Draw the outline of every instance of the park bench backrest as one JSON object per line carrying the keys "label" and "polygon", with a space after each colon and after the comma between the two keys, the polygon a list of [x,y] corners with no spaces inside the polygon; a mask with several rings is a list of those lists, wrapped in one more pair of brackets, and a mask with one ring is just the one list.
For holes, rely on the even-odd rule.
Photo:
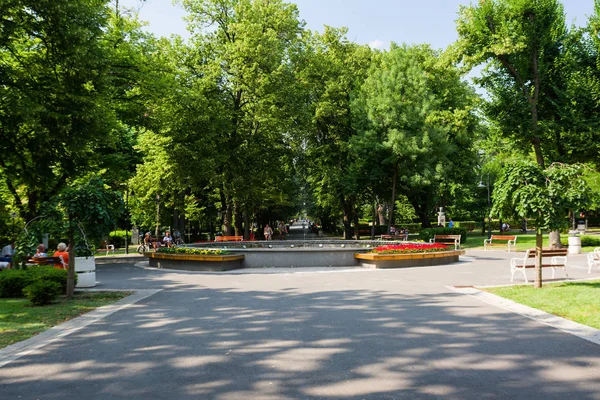
{"label": "park bench backrest", "polygon": [[[566,249],[542,249],[542,257],[567,256],[568,252],[568,249],[564,248]],[[535,258],[536,256],[536,250],[534,249],[528,249],[526,255],[526,257],[531,258]]]}
{"label": "park bench backrest", "polygon": [[515,240],[516,238],[515,234],[511,236],[507,235],[492,235],[491,237],[492,241],[495,240]]}
{"label": "park bench backrest", "polygon": [[243,236],[217,236],[215,239],[215,241],[219,242],[224,241],[243,241]]}

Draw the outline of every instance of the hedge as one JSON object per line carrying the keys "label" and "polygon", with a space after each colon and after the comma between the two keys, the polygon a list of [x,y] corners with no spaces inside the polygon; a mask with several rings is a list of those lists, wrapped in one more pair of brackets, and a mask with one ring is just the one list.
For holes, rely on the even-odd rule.
{"label": "hedge", "polygon": [[[6,298],[9,297],[25,297],[23,290],[27,287],[37,282],[52,282],[56,284],[63,293],[66,292],[67,280],[67,271],[62,269],[56,269],[52,267],[44,266],[29,267],[31,268],[17,270],[13,269],[0,272],[0,297]],[[77,282],[77,276],[75,276],[75,282]]]}

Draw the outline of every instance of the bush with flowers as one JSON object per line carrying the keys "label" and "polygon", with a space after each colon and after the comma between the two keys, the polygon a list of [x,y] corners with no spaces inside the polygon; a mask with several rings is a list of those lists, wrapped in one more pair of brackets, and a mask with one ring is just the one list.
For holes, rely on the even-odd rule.
{"label": "bush with flowers", "polygon": [[373,253],[382,254],[403,254],[414,253],[435,252],[448,251],[448,246],[444,244],[440,243],[404,243],[406,244],[390,245],[385,245],[376,247],[372,251]]}
{"label": "bush with flowers", "polygon": [[216,249],[203,249],[183,247],[172,247],[170,248],[166,247],[162,247],[157,250],[158,253],[173,254],[180,254],[203,255],[225,255],[232,253],[226,250]]}

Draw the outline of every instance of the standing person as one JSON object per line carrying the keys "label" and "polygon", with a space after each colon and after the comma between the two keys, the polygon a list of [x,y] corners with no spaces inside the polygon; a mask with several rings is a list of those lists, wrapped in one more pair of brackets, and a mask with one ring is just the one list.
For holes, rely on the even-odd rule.
{"label": "standing person", "polygon": [[280,240],[281,240],[285,239],[286,233],[287,233],[285,225],[283,221],[280,221],[278,225],[278,229],[280,234]]}
{"label": "standing person", "polygon": [[452,218],[450,218],[448,226],[450,228],[454,228],[454,220],[453,222]]}
{"label": "standing person", "polygon": [[54,254],[54,258],[55,257],[63,256],[62,257],[64,263],[64,267],[62,264],[56,264],[55,263],[54,268],[61,269],[66,269],[68,265],[69,259],[68,251],[67,250],[67,245],[62,242],[57,245],[57,250]]}
{"label": "standing person", "polygon": [[172,237],[170,236],[170,232],[168,231],[166,231],[163,239],[163,243],[168,247],[172,247],[173,241]]}
{"label": "standing person", "polygon": [[264,228],[264,234],[265,240],[270,241],[272,236],[273,232],[272,228],[268,225],[270,224],[266,224]]}
{"label": "standing person", "polygon": [[144,237],[143,241],[146,248],[148,250],[150,249],[151,237],[151,236],[150,232],[147,232]]}

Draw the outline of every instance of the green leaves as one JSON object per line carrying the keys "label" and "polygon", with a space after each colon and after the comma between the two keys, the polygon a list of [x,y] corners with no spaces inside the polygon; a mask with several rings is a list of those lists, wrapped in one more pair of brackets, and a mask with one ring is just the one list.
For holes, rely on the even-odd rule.
{"label": "green leaves", "polygon": [[503,172],[495,183],[492,214],[498,215],[503,219],[510,219],[515,217],[533,219],[539,233],[550,230],[564,228],[568,223],[565,217],[569,210],[577,210],[583,208],[588,201],[589,190],[583,177],[583,167],[579,165],[572,165],[556,163],[544,170],[537,165],[530,162],[517,162],[504,168]]}

